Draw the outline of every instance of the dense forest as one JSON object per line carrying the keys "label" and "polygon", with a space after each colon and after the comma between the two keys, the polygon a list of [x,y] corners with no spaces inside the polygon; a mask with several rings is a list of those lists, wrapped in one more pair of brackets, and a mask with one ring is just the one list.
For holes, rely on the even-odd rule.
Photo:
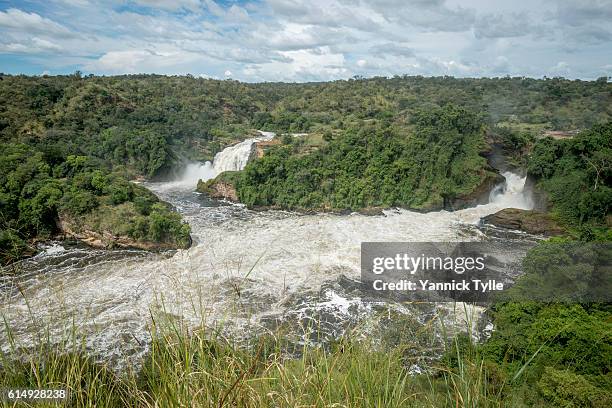
{"label": "dense forest", "polygon": [[168,170],[184,159],[207,160],[224,147],[246,137],[252,128],[282,132],[333,132],[372,122],[381,122],[398,126],[408,125],[414,113],[452,103],[479,114],[488,125],[500,124],[538,131],[545,129],[584,129],[612,118],[612,86],[605,78],[595,81],[567,80],[558,77],[539,80],[528,78],[457,79],[450,77],[410,77],[378,78],[303,84],[271,83],[248,84],[230,80],[222,81],[196,78],[141,75],[104,77],[90,76],[84,77],[77,73],[69,76],[47,76],[35,77],[2,75],[0,83],[0,137],[5,141],[25,143],[34,146],[53,146],[65,154],[96,156],[110,166],[133,175],[153,176]]}
{"label": "dense forest", "polygon": [[[612,85],[604,78],[594,81],[518,78],[457,79],[450,77],[409,77],[377,78],[304,84],[266,83],[253,84],[179,76],[139,75],[104,77],[75,75],[37,77],[0,75],[0,137],[3,171],[0,180],[0,243],[5,261],[27,252],[32,239],[44,239],[58,232],[58,225],[97,230],[141,240],[162,241],[184,246],[189,233],[176,216],[142,189],[126,181],[135,178],[166,177],[187,160],[210,160],[216,152],[251,135],[255,128],[282,132],[307,132],[320,141],[314,147],[288,141],[248,167],[238,181],[240,198],[250,205],[275,205],[287,208],[315,207],[353,209],[369,206],[399,205],[424,209],[441,208],[454,199],[464,197],[490,182],[494,175],[482,156],[489,138],[497,133],[514,152],[524,148],[545,130],[581,130],[609,121],[612,116]],[[581,165],[589,178],[595,170],[600,214],[607,211],[606,170],[597,164],[600,157],[591,157]],[[129,219],[125,227],[101,222],[101,213],[104,219]],[[164,225],[165,236],[155,233]],[[567,177],[542,173],[543,177]]]}
{"label": "dense forest", "polygon": [[293,209],[347,209],[356,210],[366,207],[385,207],[398,206],[422,209],[439,209],[455,197],[473,193],[487,178],[495,183],[496,175],[487,165],[486,159],[479,154],[486,150],[483,121],[475,114],[454,104],[415,112],[411,118],[412,131],[408,133],[401,128],[383,124],[371,124],[343,131],[321,148],[308,154],[300,154],[300,140],[293,138],[286,144],[272,149],[260,159],[250,164],[235,181],[240,201],[251,206],[271,206]]}
{"label": "dense forest", "polygon": [[107,232],[115,236],[123,236],[142,243],[154,243],[158,247],[186,247],[190,245],[189,226],[181,222],[181,217],[145,188],[129,182],[119,175],[110,173],[96,161],[86,156],[58,156],[47,150],[41,151],[24,144],[0,144],[0,221],[2,228],[0,232],[0,261],[9,262],[25,254],[32,254],[34,249],[28,242],[29,237],[40,240],[49,239],[57,233],[61,224],[63,232],[79,236],[86,231]]}
{"label": "dense forest", "polygon": [[580,133],[575,138],[556,140],[549,137],[536,141],[527,163],[528,173],[540,180],[540,185],[546,192],[553,205],[552,210],[556,216],[568,224],[581,227],[583,233],[593,234],[593,227],[602,226],[604,231],[609,230],[611,222],[609,213],[612,205],[612,123],[597,125]]}

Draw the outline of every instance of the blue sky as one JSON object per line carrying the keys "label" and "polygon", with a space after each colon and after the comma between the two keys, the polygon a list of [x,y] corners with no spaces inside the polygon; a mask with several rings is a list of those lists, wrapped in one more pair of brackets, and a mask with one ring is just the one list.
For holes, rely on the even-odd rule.
{"label": "blue sky", "polygon": [[485,0],[259,0],[255,1],[169,0],[96,1],[88,0],[0,1],[0,71],[8,73],[51,74],[81,72],[107,75],[131,73],[189,74],[197,76],[255,81],[312,81],[342,79],[354,76],[392,76],[397,74],[448,75],[467,77],[518,75],[537,77],[548,76],[588,79],[612,75],[612,0],[519,0],[507,1]]}

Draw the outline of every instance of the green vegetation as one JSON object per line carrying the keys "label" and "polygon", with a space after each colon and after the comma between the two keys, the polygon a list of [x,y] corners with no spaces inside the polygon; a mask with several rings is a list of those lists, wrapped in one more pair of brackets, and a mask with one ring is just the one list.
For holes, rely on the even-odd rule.
{"label": "green vegetation", "polygon": [[484,139],[484,123],[473,113],[453,105],[442,107],[414,113],[411,130],[381,125],[347,129],[321,148],[304,154],[298,143],[290,141],[282,146],[273,148],[262,158],[249,164],[235,183],[240,201],[251,206],[272,206],[284,208],[355,209],[380,206],[398,206],[423,209],[441,208],[453,199],[470,194],[488,179],[495,179],[495,173],[487,168],[486,159],[479,154],[487,148]]}
{"label": "green vegetation", "polygon": [[[98,364],[81,352],[62,353],[41,349],[39,356],[21,363],[5,365],[0,369],[0,383],[3,387],[24,388],[51,387],[70,390],[70,406],[123,407],[174,406],[223,407],[291,407],[302,406],[321,407],[336,406],[359,407],[432,407],[455,406],[461,384],[423,375],[417,378],[411,378],[403,365],[401,348],[385,351],[376,351],[359,344],[341,343],[329,350],[307,347],[301,350],[301,358],[287,359],[281,351],[282,344],[272,338],[261,338],[251,351],[245,351],[217,337],[201,332],[187,335],[185,329],[172,327],[152,337],[151,350],[141,371],[116,375],[107,366]],[[492,399],[482,395],[482,385],[469,383],[475,398],[484,403]],[[494,403],[486,406],[500,406]]]}
{"label": "green vegetation", "polygon": [[136,241],[165,243],[171,246],[186,247],[190,242],[188,225],[182,223],[180,217],[147,190],[127,181],[122,177],[104,170],[96,160],[85,156],[62,156],[53,151],[41,151],[23,144],[0,144],[0,254],[2,262],[9,262],[33,251],[27,244],[30,239],[48,239],[60,232],[78,234],[88,230],[99,233],[108,232],[115,236],[124,236]]}
{"label": "green vegetation", "polygon": [[[185,231],[170,214],[158,208],[152,215],[143,211],[141,190],[126,186],[125,178],[163,176],[183,161],[211,159],[220,149],[249,136],[253,129],[312,133],[303,140],[292,140],[269,154],[239,179],[239,197],[248,204],[301,208],[355,209],[364,207],[397,205],[423,209],[440,208],[477,191],[493,177],[479,155],[485,147],[482,134],[484,128],[494,129],[499,123],[513,131],[508,134],[499,131],[502,142],[514,149],[524,149],[525,138],[544,129],[581,129],[609,121],[612,116],[612,85],[604,79],[593,81],[516,78],[471,79],[407,77],[360,79],[322,83],[292,84],[274,83],[256,84],[154,75],[99,77],[76,74],[65,76],[0,76],[0,142],[7,154],[26,158],[16,171],[6,163],[4,174],[15,171],[15,180],[1,186],[0,245],[5,260],[27,252],[32,238],[45,238],[57,231],[54,226],[59,214],[69,214],[76,221],[70,225],[98,228],[113,206],[121,206],[121,213],[132,221],[127,228],[116,224],[105,225],[114,233],[124,233],[133,238],[185,243]],[[87,175],[97,170],[110,177],[108,188],[89,186],[87,178],[72,160],[85,160]],[[163,237],[155,232],[162,223],[170,233]],[[513,133],[517,128],[529,133],[516,138]],[[161,213],[166,220],[150,221]],[[599,155],[588,163],[597,166]]]}
{"label": "green vegetation", "polygon": [[282,132],[304,132],[325,134],[328,139],[340,131],[369,122],[381,122],[403,125],[417,112],[453,103],[481,114],[488,127],[500,123],[525,129],[583,129],[612,118],[612,85],[605,80],[585,81],[556,78],[541,80],[526,78],[493,78],[471,79],[408,77],[357,79],[324,83],[291,84],[277,83],[250,84],[177,76],[141,75],[100,77],[75,75],[34,77],[2,75],[0,82],[0,140],[59,150],[68,155],[94,156],[109,166],[135,176],[163,174],[183,159],[209,160],[222,148],[247,137],[252,128]]}
{"label": "green vegetation", "polygon": [[599,236],[609,230],[609,213],[612,202],[612,122],[605,124],[597,125],[590,129],[582,132],[572,139],[556,140],[549,138],[538,140],[529,158],[528,165],[528,172],[539,180],[539,184],[549,195],[554,211],[564,222],[578,230],[582,235]]}
{"label": "green vegetation", "polygon": [[[92,231],[148,243],[183,247],[189,245],[189,227],[149,191],[126,180],[137,176],[160,177],[183,159],[208,160],[221,148],[248,136],[252,129],[312,133],[308,138],[284,138],[281,146],[271,146],[264,157],[248,165],[245,172],[221,175],[221,180],[235,184],[240,200],[248,204],[296,208],[355,209],[380,205],[432,209],[472,194],[493,175],[482,156],[489,136],[513,156],[515,165],[525,165],[549,196],[554,213],[580,241],[610,241],[610,159],[612,155],[612,85],[605,80],[589,82],[557,78],[541,80],[525,78],[470,79],[407,77],[362,79],[308,84],[242,84],[237,82],[148,75],[108,77],[31,77],[2,75],[0,84],[0,248],[3,263],[32,252],[31,242],[69,230],[76,235]],[[460,336],[447,343],[444,356],[420,375],[408,375],[408,360],[414,352],[399,333],[393,344],[368,344],[349,337],[328,348],[305,347],[295,355],[286,355],[283,340],[263,338],[246,350],[217,336],[176,326],[151,328],[151,348],[141,371],[118,374],[98,363],[74,342],[56,347],[43,342],[27,352],[15,348],[0,355],[0,388],[68,388],[75,406],[295,406],[520,407],[524,406],[605,407],[612,405],[611,359],[611,320],[609,303],[587,302],[585,294],[594,288],[607,291],[606,269],[588,269],[582,259],[609,258],[609,253],[576,249],[563,253],[565,241],[551,241],[534,248],[525,261],[526,272],[514,288],[523,297],[530,293],[564,295],[561,277],[584,283],[572,289],[570,302],[501,301],[489,310],[496,328],[487,342],[475,345],[470,336]],[[569,130],[588,129],[569,140],[538,139],[544,129]]]}

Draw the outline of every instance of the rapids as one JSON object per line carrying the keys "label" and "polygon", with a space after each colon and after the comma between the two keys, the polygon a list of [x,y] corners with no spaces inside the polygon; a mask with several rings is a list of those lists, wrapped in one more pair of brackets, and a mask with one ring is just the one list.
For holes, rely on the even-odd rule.
{"label": "rapids", "polygon": [[[531,208],[531,202],[523,193],[524,179],[512,173],[504,173],[507,182],[492,192],[489,204],[453,212],[444,211],[423,213],[391,208],[379,216],[318,214],[304,215],[280,211],[253,212],[240,205],[211,201],[193,191],[198,179],[212,178],[222,171],[243,169],[256,139],[250,139],[217,153],[213,162],[187,168],[180,179],[166,183],[147,183],[147,187],[176,207],[191,226],[194,243],[190,249],[161,253],[127,250],[106,251],[59,243],[48,246],[39,255],[13,265],[20,271],[16,277],[1,280],[0,313],[9,324],[0,328],[0,343],[5,350],[13,343],[20,346],[32,346],[40,335],[58,342],[69,337],[73,328],[86,335],[86,348],[119,364],[129,358],[142,356],[147,350],[152,317],[183,323],[189,327],[214,326],[236,335],[245,337],[273,327],[283,321],[293,324],[318,324],[332,337],[341,335],[348,322],[359,320],[373,309],[373,305],[363,301],[351,287],[360,275],[360,242],[365,241],[467,241],[489,239],[477,226],[480,218],[506,207]],[[269,132],[260,138],[266,140],[275,136]]]}

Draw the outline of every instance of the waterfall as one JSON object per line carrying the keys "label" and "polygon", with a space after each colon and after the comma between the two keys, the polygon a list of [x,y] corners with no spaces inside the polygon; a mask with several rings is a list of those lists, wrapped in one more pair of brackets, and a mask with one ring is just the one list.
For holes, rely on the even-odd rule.
{"label": "waterfall", "polygon": [[228,147],[216,154],[212,162],[208,161],[204,163],[198,162],[189,163],[184,169],[180,177],[176,180],[166,184],[165,188],[170,189],[194,189],[199,180],[209,180],[214,178],[221,173],[227,171],[238,171],[244,169],[251,155],[253,146],[256,142],[269,141],[275,137],[275,132],[270,132],[258,131],[261,136],[247,139],[237,144]]}
{"label": "waterfall", "polygon": [[520,175],[510,172],[501,173],[505,179],[504,183],[497,186],[492,190],[489,196],[489,203],[500,206],[504,208],[510,208],[529,209],[533,208],[533,201],[531,197],[525,193],[524,188],[527,176],[521,177]]}
{"label": "waterfall", "polygon": [[[213,161],[212,166],[213,171],[216,173],[213,177],[225,171],[238,171],[244,169],[250,157],[254,143],[258,142],[271,140],[276,135],[272,132],[265,132],[259,131],[262,135],[261,137],[248,139],[235,145],[229,147],[216,154]],[[204,174],[204,176],[208,176],[208,174]]]}

